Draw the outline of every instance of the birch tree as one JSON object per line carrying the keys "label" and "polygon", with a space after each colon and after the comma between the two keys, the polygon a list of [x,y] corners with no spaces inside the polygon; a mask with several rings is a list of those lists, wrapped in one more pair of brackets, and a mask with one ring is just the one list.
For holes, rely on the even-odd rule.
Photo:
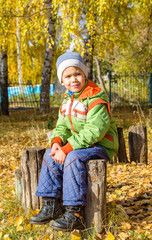
{"label": "birch tree", "polygon": [[48,36],[46,42],[46,47],[45,51],[44,64],[42,76],[41,90],[40,101],[40,112],[43,113],[47,111],[49,111],[50,107],[50,82],[52,71],[54,54],[55,46],[55,22],[54,17],[52,13],[52,0],[47,0],[45,3],[47,9],[48,29]]}

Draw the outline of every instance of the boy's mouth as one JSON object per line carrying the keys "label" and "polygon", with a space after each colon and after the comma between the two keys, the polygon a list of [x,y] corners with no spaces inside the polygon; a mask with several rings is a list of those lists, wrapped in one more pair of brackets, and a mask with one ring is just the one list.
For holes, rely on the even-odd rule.
{"label": "boy's mouth", "polygon": [[80,84],[76,84],[72,85],[72,87],[76,88],[80,86]]}

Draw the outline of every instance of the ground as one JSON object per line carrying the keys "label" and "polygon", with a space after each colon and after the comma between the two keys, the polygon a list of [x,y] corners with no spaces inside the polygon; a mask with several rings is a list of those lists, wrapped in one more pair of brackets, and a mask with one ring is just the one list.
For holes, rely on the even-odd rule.
{"label": "ground", "polygon": [[[137,164],[134,162],[126,164],[113,163],[108,163],[107,172],[107,222],[105,226],[106,232],[105,234],[101,235],[93,233],[91,235],[85,236],[85,239],[121,239],[148,240],[152,239],[152,153],[152,144],[151,140],[152,134],[150,109],[145,112],[138,109],[135,111],[129,110],[131,111],[114,110],[113,114],[120,127],[123,126],[125,139],[126,140],[127,154],[128,154],[127,137],[129,125],[147,125],[148,145],[148,164]],[[26,239],[30,240],[39,239],[80,239],[79,235],[64,234],[60,232],[51,231],[48,224],[44,226],[31,226],[29,223],[29,218],[33,213],[32,209],[29,214],[25,214],[24,210],[16,201],[14,185],[14,170],[20,168],[22,151],[24,148],[31,147],[49,147],[47,137],[48,127],[53,128],[57,116],[56,112],[44,115],[40,115],[37,111],[20,111],[18,112],[11,112],[9,117],[5,116],[0,116],[0,178],[1,183],[0,188],[0,239],[11,240]],[[48,122],[49,118],[52,120]]]}

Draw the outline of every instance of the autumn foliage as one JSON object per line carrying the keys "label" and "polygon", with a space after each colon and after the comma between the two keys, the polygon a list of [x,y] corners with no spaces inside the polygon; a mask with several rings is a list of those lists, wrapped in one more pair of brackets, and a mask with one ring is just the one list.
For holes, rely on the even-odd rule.
{"label": "autumn foliage", "polygon": [[77,232],[63,234],[62,232],[57,232],[50,229],[49,224],[42,226],[31,226],[29,223],[29,218],[33,213],[32,209],[29,214],[25,214],[24,209],[20,206],[16,200],[14,185],[14,170],[20,167],[22,151],[24,148],[33,147],[49,147],[47,139],[47,121],[51,118],[51,114],[44,115],[40,115],[36,112],[19,112],[15,113],[11,112],[9,117],[0,117],[0,142],[1,146],[0,151],[0,179],[1,183],[0,188],[0,239],[10,240],[29,240],[66,239],[70,239],[74,240],[79,239],[88,239],[92,240],[103,239],[112,240],[116,239],[121,240],[148,240],[152,239],[152,169],[151,138],[152,136],[151,121],[148,114],[146,114],[144,119],[136,113],[128,112],[123,113],[121,112],[115,112],[114,114],[117,122],[123,126],[126,143],[127,145],[127,134],[130,124],[146,124],[148,132],[148,165],[142,164],[137,164],[134,162],[126,164],[112,164],[108,163],[107,188],[107,222],[105,226],[106,231],[105,235],[96,234],[92,230],[91,234],[81,238],[81,235]]}

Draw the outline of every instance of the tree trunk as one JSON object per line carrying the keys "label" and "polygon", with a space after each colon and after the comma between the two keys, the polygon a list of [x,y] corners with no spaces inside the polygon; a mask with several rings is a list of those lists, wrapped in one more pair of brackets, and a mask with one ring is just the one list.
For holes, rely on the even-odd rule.
{"label": "tree trunk", "polygon": [[41,88],[40,101],[40,111],[41,113],[48,112],[50,108],[50,82],[52,70],[53,60],[54,56],[55,44],[54,46],[55,38],[55,21],[52,15],[52,0],[47,0],[45,3],[48,10],[48,21],[49,25],[48,30],[48,37],[46,43],[45,55],[44,62],[44,66],[42,76]]}
{"label": "tree trunk", "polygon": [[19,19],[17,16],[16,21],[16,29],[17,45],[17,57],[18,73],[18,80],[20,91],[21,93],[22,91],[22,76],[21,61],[21,55],[20,40],[20,28],[19,23]]}
{"label": "tree trunk", "polygon": [[146,126],[131,126],[129,129],[129,148],[130,162],[135,161],[133,162],[140,163],[145,163],[147,164],[148,147],[147,146],[147,131]]}
{"label": "tree trunk", "polygon": [[101,89],[105,91],[107,94],[106,86],[105,88],[104,80],[102,78],[100,68],[100,62],[98,58],[96,56],[95,59],[97,67],[97,73],[98,79],[100,83]]}
{"label": "tree trunk", "polygon": [[[93,80],[93,48],[92,50],[92,54],[90,55],[89,56],[87,44],[89,39],[89,37],[88,37],[84,40],[86,52],[84,55],[84,58],[86,65],[88,69],[88,79]],[[87,36],[89,36],[88,34]]]}
{"label": "tree trunk", "polygon": [[8,100],[8,90],[7,92],[8,84],[8,71],[7,56],[7,52],[5,51],[1,51],[1,83],[0,81],[1,85],[1,109],[2,115],[9,115],[8,106],[9,105]]}

